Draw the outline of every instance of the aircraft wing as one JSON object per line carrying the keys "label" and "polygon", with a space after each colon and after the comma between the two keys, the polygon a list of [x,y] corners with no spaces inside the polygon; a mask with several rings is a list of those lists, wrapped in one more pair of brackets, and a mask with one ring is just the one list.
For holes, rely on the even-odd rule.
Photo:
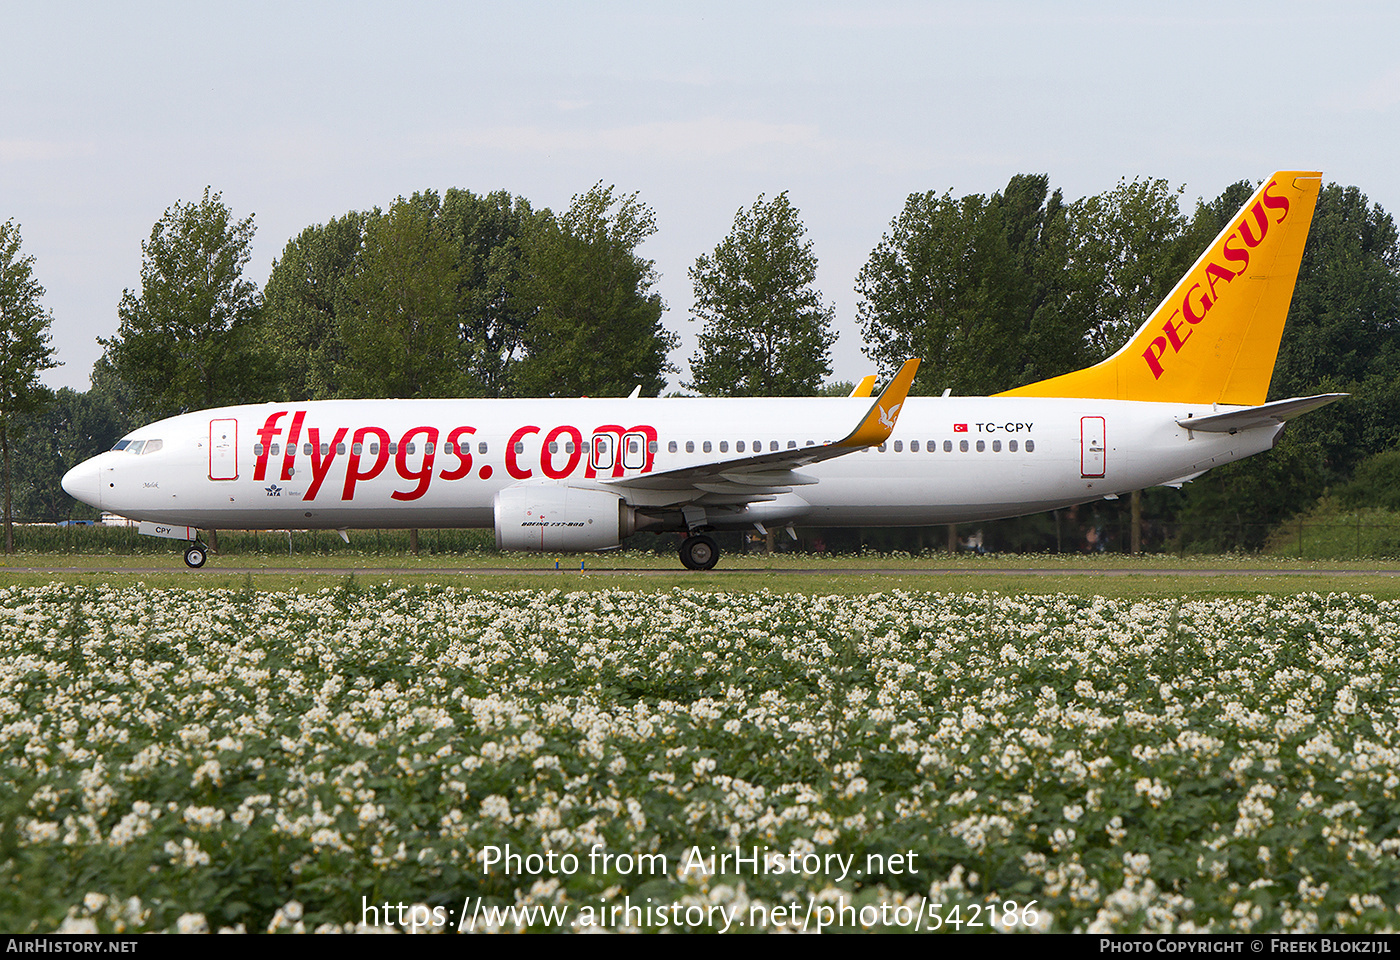
{"label": "aircraft wing", "polygon": [[1177,419],[1178,425],[1192,431],[1231,433],[1254,427],[1280,424],[1290,419],[1348,396],[1344,392],[1283,400],[1205,417],[1190,417]]}
{"label": "aircraft wing", "polygon": [[840,440],[697,464],[670,470],[603,481],[608,485],[641,491],[672,492],[676,502],[703,499],[707,504],[738,504],[770,499],[797,486],[817,483],[816,478],[798,473],[798,468],[851,453],[883,443],[892,432],[919,365],[919,359],[909,359],[901,368],[856,426]]}

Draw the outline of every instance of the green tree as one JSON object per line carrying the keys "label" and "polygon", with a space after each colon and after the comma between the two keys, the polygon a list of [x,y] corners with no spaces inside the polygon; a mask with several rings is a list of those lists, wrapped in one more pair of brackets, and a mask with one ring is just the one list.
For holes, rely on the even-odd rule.
{"label": "green tree", "polygon": [[695,294],[694,318],[704,322],[697,353],[691,358],[692,389],[711,396],[802,396],[814,394],[830,371],[829,353],[836,336],[830,329],[835,307],[824,305],[814,285],[817,261],[798,215],[785,192],[767,203],[761,195],[751,208],[737,211],[730,234],[711,253],[699,257],[690,272]]}
{"label": "green tree", "polygon": [[339,313],[345,278],[353,273],[361,253],[366,215],[352,211],[323,225],[310,226],[286,245],[280,258],[274,263],[265,288],[261,328],[261,346],[275,360],[281,396],[287,400],[325,399],[341,396],[340,374],[345,362],[345,347],[340,335]]}
{"label": "green tree", "polygon": [[522,267],[521,238],[539,216],[525,199],[500,190],[484,196],[456,188],[447,190],[443,196],[440,215],[457,248],[459,279],[458,304],[463,369],[470,371],[473,390],[487,397],[509,396],[516,365],[524,354],[528,315],[509,293],[519,280]]}
{"label": "green tree", "polygon": [[868,353],[888,373],[910,356],[924,359],[915,387],[921,392],[938,392],[947,387],[959,394],[987,394],[1072,369],[1083,359],[1083,322],[1063,310],[1063,280],[1068,241],[1064,207],[1058,191],[1047,197],[1047,176],[1014,176],[1003,193],[956,198],[931,192],[911,195],[859,275],[856,289],[861,298],[857,310]]}
{"label": "green tree", "polygon": [[345,357],[338,376],[344,396],[439,397],[458,394],[464,377],[458,362],[457,269],[454,244],[428,204],[400,199],[386,212],[375,211],[366,219],[362,251],[356,269],[344,278],[337,319]]}
{"label": "green tree", "polygon": [[129,429],[111,398],[96,388],[82,393],[62,387],[54,395],[53,402],[26,417],[24,431],[14,439],[13,449],[15,510],[17,516],[33,519],[55,520],[74,516],[95,518],[97,511],[68,497],[59,484],[63,474],[77,464],[108,449]]}
{"label": "green tree", "polygon": [[120,329],[111,340],[101,340],[112,369],[130,387],[136,413],[143,419],[165,417],[195,409],[254,400],[266,389],[271,373],[254,335],[261,299],[255,284],[242,278],[254,232],[252,216],[236,222],[218,194],[206,188],[202,201],[169,207],[143,245],[142,293],[124,290],[119,308]]}
{"label": "green tree", "polygon": [[560,217],[545,212],[532,222],[521,238],[521,269],[510,290],[514,306],[526,320],[523,348],[514,387],[519,394],[540,396],[625,395],[638,386],[648,394],[659,394],[672,367],[666,359],[677,339],[660,324],[665,305],[653,288],[657,280],[653,262],[637,255],[636,248],[655,231],[654,213],[633,194],[620,198],[600,183],[575,199],[569,211]]}
{"label": "green tree", "polygon": [[19,227],[11,220],[0,226],[0,458],[3,462],[5,553],[13,553],[11,440],[13,433],[22,429],[24,418],[37,412],[50,398],[49,392],[39,381],[39,373],[55,366],[50,330],[53,314],[40,304],[45,291],[33,275],[34,256],[22,256]]}
{"label": "green tree", "polygon": [[1079,318],[1089,339],[1094,362],[1114,354],[1147,319],[1218,231],[1201,238],[1187,231],[1188,224],[1180,209],[1181,188],[1172,189],[1166,180],[1123,179],[1113,190],[1077,201],[1068,212],[1071,240],[1066,311]]}

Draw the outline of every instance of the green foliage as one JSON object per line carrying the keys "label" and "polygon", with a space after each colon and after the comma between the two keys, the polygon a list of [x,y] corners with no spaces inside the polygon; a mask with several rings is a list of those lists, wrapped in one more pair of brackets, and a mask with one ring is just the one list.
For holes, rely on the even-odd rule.
{"label": "green foliage", "polygon": [[1337,501],[1348,507],[1377,507],[1400,512],[1400,449],[1391,449],[1375,455],[1362,462],[1357,468],[1351,480],[1336,491]]}
{"label": "green foliage", "polygon": [[66,471],[84,460],[110,448],[128,429],[112,399],[97,388],[80,394],[68,387],[57,391],[51,404],[25,418],[23,432],[12,443],[14,475],[14,514],[22,520],[55,520],[64,518],[96,516],[95,510],[70,498],[60,487],[59,480]]}
{"label": "green foliage", "polygon": [[1326,485],[1319,445],[1289,431],[1273,450],[1213,469],[1185,487],[1185,505],[1177,515],[1184,547],[1198,551],[1217,552],[1261,549],[1272,526],[1312,503]]}
{"label": "green foliage", "polygon": [[352,211],[323,225],[310,226],[285,246],[282,257],[274,263],[265,289],[261,346],[276,358],[281,397],[290,400],[326,399],[345,395],[340,380],[346,352],[340,332],[339,313],[344,279],[353,272],[362,247],[366,215]]}
{"label": "green foliage", "polygon": [[523,355],[528,315],[510,296],[511,287],[519,281],[522,264],[520,237],[538,216],[525,199],[500,190],[483,196],[455,188],[444,193],[440,215],[458,248],[457,265],[459,273],[458,306],[463,368],[471,372],[473,390],[487,397],[509,396],[515,365]]}
{"label": "green foliage", "polygon": [[525,356],[518,365],[514,392],[527,396],[627,395],[639,384],[645,394],[658,395],[665,386],[665,374],[674,369],[665,358],[678,339],[660,325],[665,304],[652,289],[656,281],[654,264],[636,254],[636,248],[656,231],[654,213],[633,194],[621,197],[600,183],[575,199],[569,211],[560,217],[545,213],[533,220],[520,239],[522,266],[510,289],[514,308],[527,318],[524,339]]}
{"label": "green foliage", "polygon": [[386,213],[375,211],[366,219],[362,252],[357,268],[345,278],[338,318],[345,359],[340,378],[344,395],[356,397],[425,397],[457,395],[462,380],[457,361],[458,328],[456,310],[458,276],[455,245],[430,208],[400,198]]}
{"label": "green foliage", "polygon": [[40,303],[45,291],[33,274],[34,257],[20,255],[21,239],[18,226],[11,220],[0,225],[0,417],[7,423],[42,406],[50,397],[39,381],[38,374],[59,364],[53,357],[50,329],[53,314]]}
{"label": "green foliage", "polygon": [[[1111,355],[1139,328],[1201,251],[1188,244],[1187,222],[1180,212],[1181,187],[1173,190],[1166,180],[1125,179],[1109,192],[1077,201],[1068,212],[1072,243],[1066,312],[1086,322],[1095,361]],[[1198,240],[1202,249],[1218,231]]]}
{"label": "green foliage", "polygon": [[129,386],[136,416],[143,420],[165,417],[196,409],[260,399],[271,373],[253,335],[262,300],[254,283],[243,278],[254,231],[252,216],[237,222],[219,195],[206,188],[202,202],[172,205],[155,225],[148,241],[144,241],[141,294],[125,289],[119,307],[120,329],[111,340],[101,340],[111,369]]}
{"label": "green foliage", "polygon": [[1384,506],[1373,506],[1346,502],[1343,495],[1324,496],[1312,506],[1274,528],[1262,550],[1264,554],[1311,561],[1321,560],[1389,559],[1400,557],[1400,509]]}
{"label": "green foliage", "polygon": [[1062,310],[1060,287],[1068,254],[1063,205],[1058,190],[1046,200],[1047,176],[1016,176],[1003,193],[955,198],[950,194],[913,194],[871,255],[857,280],[858,314],[868,353],[888,373],[910,357],[923,358],[915,392],[937,393],[950,386],[959,396],[988,394],[1080,365],[1084,334]]}
{"label": "green foliage", "polygon": [[51,344],[52,313],[40,305],[45,290],[33,276],[34,257],[20,255],[21,239],[18,226],[11,221],[0,224],[0,457],[3,461],[5,547],[7,554],[13,550],[12,519],[12,438],[22,431],[25,417],[38,413],[52,396],[39,380],[40,373],[57,365]]}
{"label": "green foliage", "polygon": [[697,353],[691,360],[693,383],[686,385],[706,396],[812,396],[830,371],[829,353],[836,336],[830,329],[835,307],[824,305],[814,285],[817,261],[798,215],[785,192],[767,203],[761,195],[751,208],[737,211],[731,234],[710,253],[699,257],[690,272],[695,292],[694,318],[704,322]]}

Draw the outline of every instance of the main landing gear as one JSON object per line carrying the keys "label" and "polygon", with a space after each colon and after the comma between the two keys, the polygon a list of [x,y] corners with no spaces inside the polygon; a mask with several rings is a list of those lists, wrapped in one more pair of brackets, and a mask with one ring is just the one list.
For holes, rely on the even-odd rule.
{"label": "main landing gear", "polygon": [[190,544],[186,549],[184,553],[184,559],[188,567],[197,569],[201,567],[205,564],[207,557],[207,547],[202,543],[197,541]]}
{"label": "main landing gear", "polygon": [[688,536],[681,540],[679,551],[681,561],[688,570],[711,570],[717,563],[721,552],[717,543],[709,536],[701,534]]}

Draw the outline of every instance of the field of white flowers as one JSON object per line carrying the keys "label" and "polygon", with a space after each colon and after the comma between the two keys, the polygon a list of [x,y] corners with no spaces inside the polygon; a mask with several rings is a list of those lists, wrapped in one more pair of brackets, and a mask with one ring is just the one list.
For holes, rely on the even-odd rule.
{"label": "field of white flowers", "polygon": [[[366,905],[558,904],[572,911],[625,902],[795,907],[845,898],[918,910],[1034,902],[1033,928],[1056,930],[1373,930],[1400,927],[1400,709],[1400,605],[1344,595],[1176,602],[897,593],[844,598],[770,594],[490,592],[347,584],[314,594],[53,587],[0,589],[0,926],[4,931],[213,929],[298,924],[309,930],[363,924]],[[695,846],[792,854],[915,855],[884,875],[834,876],[832,872],[706,876],[677,869]],[[532,876],[487,869],[482,858],[508,846],[519,854],[575,854],[582,868]],[[665,855],[667,875],[587,868],[593,852]]]}

